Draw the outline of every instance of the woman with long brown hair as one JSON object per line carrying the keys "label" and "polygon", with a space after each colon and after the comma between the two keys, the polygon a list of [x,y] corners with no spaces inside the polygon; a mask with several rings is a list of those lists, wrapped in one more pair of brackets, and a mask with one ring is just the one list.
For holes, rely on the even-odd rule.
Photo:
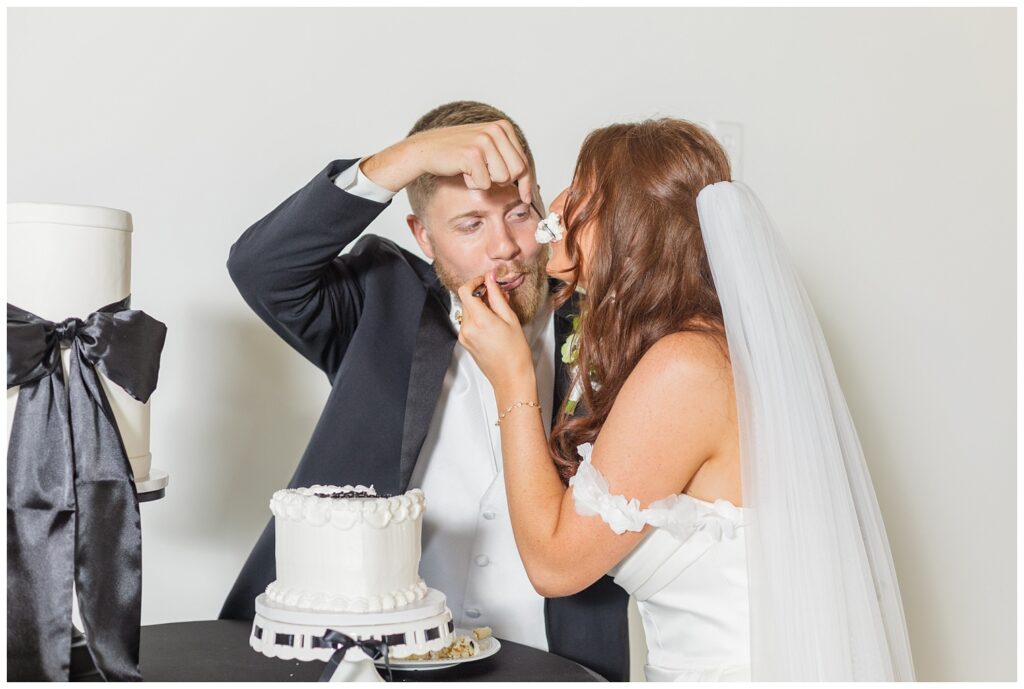
{"label": "woman with long brown hair", "polygon": [[[914,679],[912,664],[892,561],[870,478],[817,321],[767,214],[747,187],[732,181],[727,157],[718,142],[703,128],[681,120],[665,119],[609,126],[591,133],[582,145],[572,185],[555,199],[552,215],[537,233],[558,223],[547,272],[565,282],[555,299],[562,304],[580,291],[578,327],[562,350],[575,372],[569,396],[561,402],[549,440],[540,419],[533,363],[518,321],[492,274],[470,281],[459,290],[465,312],[459,337],[494,386],[501,431],[506,490],[517,546],[534,587],[547,598],[574,594],[608,573],[637,599],[648,640],[648,680]],[[484,284],[485,299],[472,295]]]}

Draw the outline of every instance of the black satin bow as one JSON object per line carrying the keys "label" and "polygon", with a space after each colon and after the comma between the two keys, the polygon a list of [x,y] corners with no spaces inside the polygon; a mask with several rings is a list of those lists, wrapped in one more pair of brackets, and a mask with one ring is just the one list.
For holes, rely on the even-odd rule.
{"label": "black satin bow", "polygon": [[336,630],[327,630],[323,637],[324,641],[337,650],[331,657],[318,681],[330,681],[336,670],[350,648],[357,647],[373,660],[383,658],[387,675],[387,681],[392,681],[392,674],[390,666],[388,645],[386,641],[373,639],[363,640],[358,640]]}
{"label": "black satin bow", "polygon": [[[160,357],[167,327],[141,311],[129,310],[130,296],[84,318],[53,323],[8,303],[7,310],[7,387],[20,387],[8,447],[7,564],[8,680],[67,680],[70,666],[72,581],[75,585],[91,658],[105,680],[139,680],[139,633],[141,602],[141,534],[138,501],[130,464],[114,416],[96,371],[127,391],[135,400],[146,402],[156,387]],[[61,344],[72,348],[67,382],[61,364]]]}

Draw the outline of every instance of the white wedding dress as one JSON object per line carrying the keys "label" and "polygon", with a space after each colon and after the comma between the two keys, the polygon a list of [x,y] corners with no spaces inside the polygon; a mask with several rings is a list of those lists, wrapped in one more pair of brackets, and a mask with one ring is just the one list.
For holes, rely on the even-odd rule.
{"label": "white wedding dress", "polygon": [[592,446],[588,443],[577,448],[583,460],[571,482],[577,511],[585,516],[598,515],[616,533],[642,530],[647,524],[654,527],[648,536],[608,574],[637,600],[647,641],[648,655],[645,673],[647,681],[750,681],[750,628],[747,563],[744,522],[750,512],[721,499],[711,503],[683,494],[672,495],[641,509],[637,500],[610,494],[608,481],[591,463]]}
{"label": "white wedding dress", "polygon": [[637,500],[610,494],[608,483],[590,462],[590,445],[579,446],[583,461],[571,482],[577,512],[599,516],[617,533],[655,528],[612,572],[616,581],[637,598],[648,642],[648,680],[871,681],[914,680],[913,662],[894,563],[867,464],[818,319],[767,210],[742,182],[719,182],[703,188],[696,199],[700,226],[722,311],[736,393],[744,509],[719,499],[712,504],[684,495],[672,495],[641,509]]}

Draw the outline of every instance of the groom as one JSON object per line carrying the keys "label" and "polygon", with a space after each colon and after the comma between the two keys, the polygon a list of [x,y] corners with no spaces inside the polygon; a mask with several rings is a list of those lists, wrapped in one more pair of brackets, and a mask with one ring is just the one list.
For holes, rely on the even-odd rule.
{"label": "groom", "polygon": [[[546,427],[550,432],[552,409],[564,399],[568,375],[556,351],[571,331],[571,302],[552,315],[544,247],[533,238],[542,210],[532,154],[520,129],[503,112],[482,103],[462,101],[444,104],[421,117],[407,138],[366,159],[336,161],[243,234],[231,249],[227,267],[243,298],[264,322],[329,377],[333,390],[289,486],[373,484],[379,493],[400,493],[419,486],[427,497],[420,573],[428,585],[445,593],[457,627],[491,626],[497,636],[571,658],[611,680],[628,680],[627,595],[608,576],[574,596],[546,600],[534,591],[516,550],[505,493],[495,399],[489,382],[457,340],[461,314],[456,288],[470,278],[494,270],[532,345]],[[274,532],[271,522],[256,543],[221,611],[220,618],[253,619],[255,599],[275,577]],[[348,253],[338,254],[367,228],[403,187],[413,212],[406,221],[431,265],[382,237],[366,233]]]}

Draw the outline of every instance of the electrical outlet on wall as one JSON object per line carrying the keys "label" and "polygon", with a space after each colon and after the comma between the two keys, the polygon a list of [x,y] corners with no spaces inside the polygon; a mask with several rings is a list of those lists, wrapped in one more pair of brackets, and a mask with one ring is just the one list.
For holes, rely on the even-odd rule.
{"label": "electrical outlet on wall", "polygon": [[713,135],[719,140],[726,152],[729,159],[733,179],[742,179],[742,142],[743,136],[742,125],[734,122],[716,121],[711,121],[707,126]]}

